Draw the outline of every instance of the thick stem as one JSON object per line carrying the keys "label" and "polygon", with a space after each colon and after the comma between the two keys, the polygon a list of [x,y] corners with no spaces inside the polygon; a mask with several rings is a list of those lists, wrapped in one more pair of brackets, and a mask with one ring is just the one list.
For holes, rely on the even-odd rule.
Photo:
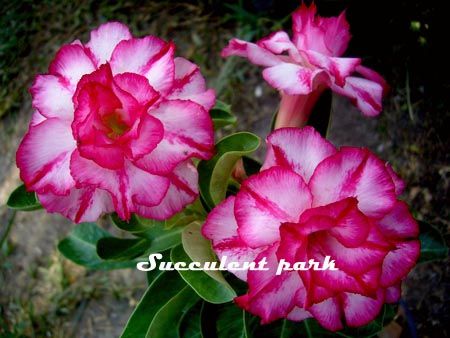
{"label": "thick stem", "polygon": [[319,87],[307,95],[289,95],[282,93],[281,98],[280,106],[275,123],[275,129],[286,127],[296,127],[300,128],[305,126],[307,123],[312,110],[324,89]]}

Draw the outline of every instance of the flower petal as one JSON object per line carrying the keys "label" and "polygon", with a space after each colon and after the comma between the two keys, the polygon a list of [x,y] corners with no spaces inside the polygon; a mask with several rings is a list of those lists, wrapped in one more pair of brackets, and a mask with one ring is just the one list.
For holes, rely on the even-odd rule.
{"label": "flower petal", "polygon": [[316,76],[322,72],[322,70],[311,70],[296,64],[290,63],[280,63],[263,70],[263,78],[273,87],[284,92],[289,95],[308,94],[314,89],[314,80]]}
{"label": "flower petal", "polygon": [[139,160],[137,164],[144,169],[155,174],[165,174],[169,173],[181,162],[189,158],[194,157],[204,159],[208,159],[212,156],[213,150],[213,141],[214,137],[213,132],[212,121],[208,113],[199,105],[191,101],[175,100],[162,102],[157,109],[148,112],[153,116],[161,121],[164,127],[164,138],[152,152]]}
{"label": "flower petal", "polygon": [[148,106],[156,102],[159,97],[158,92],[154,90],[145,77],[134,73],[123,73],[114,76],[114,83],[122,89],[130,94],[136,99],[139,104]]}
{"label": "flower petal", "polygon": [[[237,230],[238,227],[234,215],[234,209],[235,197],[231,196],[215,207],[208,216],[202,229],[202,234],[207,238],[211,240],[213,245],[214,250],[220,260],[222,260],[225,255],[229,262],[238,262],[242,264],[246,262],[253,262],[257,256],[265,247],[254,249],[249,247],[239,238]],[[242,280],[247,281],[247,271],[239,270],[228,270]]]}
{"label": "flower petal", "polygon": [[385,295],[385,302],[388,303],[394,303],[398,302],[401,296],[401,284],[400,284],[386,288]]}
{"label": "flower petal", "polygon": [[401,281],[410,271],[414,265],[415,265],[420,253],[420,243],[417,239],[412,241],[402,242],[397,244],[397,249],[390,251],[384,260],[382,265],[381,286],[388,287],[394,285]]}
{"label": "flower petal", "polygon": [[51,193],[42,194],[38,194],[38,198],[40,202],[48,212],[55,212],[60,213],[76,223],[85,222],[95,222],[103,214],[114,212],[114,209],[110,194],[104,190],[92,188],[86,188],[80,189],[72,188],[67,196],[58,196]]}
{"label": "flower petal", "polygon": [[398,196],[402,194],[406,186],[405,182],[397,175],[390,164],[386,163],[386,168],[388,172],[391,176],[391,178],[393,181],[394,182],[396,195]]}
{"label": "flower petal", "polygon": [[175,76],[172,91],[167,97],[168,99],[175,100],[174,99],[189,100],[199,104],[208,111],[214,106],[215,100],[215,92],[211,89],[207,89],[205,80],[201,73],[198,66],[183,58],[179,57],[174,59],[175,65]]}
{"label": "flower petal", "polygon": [[[189,160],[180,164],[174,169],[173,173],[167,176],[167,177],[170,182],[167,192],[159,204],[150,207],[146,206],[141,203],[136,206],[136,213],[144,217],[159,220],[164,220],[169,218],[182,210],[185,206],[194,202],[198,195],[198,174],[196,169]],[[154,190],[163,189],[160,186],[152,185],[153,189],[149,189],[148,194],[152,194]],[[160,179],[164,179],[161,176]]]}
{"label": "flower petal", "polygon": [[384,236],[391,238],[399,239],[410,238],[416,238],[419,234],[419,229],[417,223],[409,211],[408,206],[405,202],[397,201],[391,211],[380,220],[377,224]]}
{"label": "flower petal", "polygon": [[342,294],[342,298],[343,308],[346,320],[347,325],[351,327],[355,327],[362,326],[367,324],[371,321],[376,318],[380,311],[384,301],[384,290],[380,289],[377,293],[376,299],[352,293],[346,293]]}
{"label": "flower petal", "polygon": [[90,33],[90,40],[86,45],[90,50],[95,57],[98,66],[110,60],[112,52],[119,42],[123,40],[127,40],[133,38],[127,26],[119,22],[109,22],[101,25]]}
{"label": "flower petal", "polygon": [[74,182],[70,174],[69,165],[70,157],[76,146],[75,139],[74,141],[69,123],[56,118],[50,118],[35,126],[31,126],[21,143],[17,152],[16,159],[17,165],[20,170],[20,177],[25,183],[27,189],[41,193],[51,192],[57,195],[65,195],[74,186]]}
{"label": "flower petal", "polygon": [[269,67],[282,63],[281,59],[268,50],[260,47],[256,44],[237,39],[232,39],[226,47],[222,50],[221,55],[222,57],[226,57],[234,55],[243,57],[249,59],[249,61],[256,65]]}
{"label": "flower petal", "polygon": [[327,70],[335,79],[335,84],[341,87],[345,85],[346,78],[352,74],[357,68],[361,64],[361,59],[357,58],[343,58],[333,57],[327,56],[317,52],[311,51],[306,51],[301,54],[305,55],[309,62],[314,65],[320,68]]}
{"label": "flower petal", "polygon": [[162,124],[159,120],[148,114],[144,113],[141,117],[140,123],[138,127],[137,134],[136,138],[131,139],[129,145],[131,153],[129,156],[134,160],[138,159],[154,150],[162,139],[164,134],[164,129]]}
{"label": "flower petal", "polygon": [[153,36],[147,36],[142,38],[132,38],[128,40],[123,40],[119,43],[117,45],[112,53],[110,63],[113,74],[118,74],[126,72],[135,73],[142,75],[144,75],[145,67],[152,62],[153,57],[157,57],[167,44],[163,40]]}
{"label": "flower petal", "polygon": [[174,57],[175,45],[172,43],[168,43],[158,54],[154,56],[151,60],[146,66],[143,73],[148,80],[152,87],[158,91],[165,94],[169,92],[173,84],[175,70]]}
{"label": "flower petal", "polygon": [[72,88],[74,90],[78,82],[83,75],[91,73],[96,69],[93,61],[87,54],[82,46],[74,44],[69,45],[65,45],[57,52],[55,57],[49,67],[49,73],[52,75],[58,75],[64,78]]}
{"label": "flower petal", "polygon": [[382,217],[393,207],[396,197],[392,180],[388,172],[386,171],[384,163],[366,149],[362,149],[350,147],[342,147],[340,151],[321,162],[317,167],[310,181],[309,186],[314,197],[313,206],[320,206],[335,202],[348,197],[356,197],[359,203],[358,207],[366,216],[375,217]]}
{"label": "flower petal", "polygon": [[268,136],[267,141],[269,148],[262,169],[263,170],[276,165],[290,168],[302,176],[305,182],[309,182],[310,178],[318,164],[323,160],[336,152],[335,147],[311,127],[305,127],[301,129],[297,128],[287,128],[277,129]]}
{"label": "flower petal", "polygon": [[338,299],[333,297],[334,298],[329,298],[320,303],[313,305],[307,309],[312,315],[322,326],[328,330],[332,331],[336,331],[342,329],[343,325],[341,320],[341,316],[342,312],[340,303],[339,303]]}
{"label": "flower petal", "polygon": [[73,119],[74,106],[72,100],[72,93],[68,87],[64,83],[63,78],[53,75],[38,75],[35,80],[30,90],[33,99],[32,101],[33,107],[37,109],[42,115],[48,118],[56,117],[62,119],[69,120]]}
{"label": "flower petal", "polygon": [[292,171],[284,169],[280,167],[273,167],[249,178],[243,182],[241,188],[236,197],[235,214],[239,227],[238,231],[241,237],[249,246],[254,247],[271,244],[279,239],[279,228],[282,222],[297,222],[301,213],[311,206],[311,195],[308,188],[301,177]]}
{"label": "flower petal", "polygon": [[331,89],[335,92],[350,99],[354,105],[358,107],[365,116],[378,116],[382,109],[382,103],[383,87],[378,83],[362,78],[348,76],[346,79],[345,85],[341,87],[335,84],[331,84]]}
{"label": "flower petal", "polygon": [[[78,151],[75,151],[72,156],[70,166],[72,175],[77,183],[77,188],[86,187],[96,187],[106,190],[111,194],[113,201],[115,210],[121,218],[127,220],[130,216],[132,212],[136,212],[138,208],[137,204],[142,205],[159,205],[166,194],[169,184],[169,180],[165,177],[158,176],[150,174],[136,167],[128,161],[125,161],[123,170],[111,170],[100,166],[93,161],[82,157]],[[152,189],[147,189],[143,187],[152,187]]]}
{"label": "flower petal", "polygon": [[307,311],[302,308],[295,306],[292,311],[288,314],[286,318],[289,320],[294,321],[302,321],[305,319],[310,318],[312,317],[311,313]]}
{"label": "flower petal", "polygon": [[297,273],[284,271],[279,275],[275,274],[278,264],[275,252],[276,252],[277,246],[271,246],[260,254],[256,259],[258,263],[262,258],[266,258],[269,270],[265,271],[257,270],[250,270],[248,273],[249,293],[243,299],[242,296],[235,299],[236,303],[250,312],[260,317],[263,324],[271,322],[277,319],[286,317],[293,309],[295,304],[297,290],[303,286]]}
{"label": "flower petal", "polygon": [[262,39],[257,42],[257,45],[262,48],[266,49],[275,54],[280,54],[286,51],[293,53],[298,54],[297,50],[295,46],[290,39],[287,33],[283,31],[277,31]]}

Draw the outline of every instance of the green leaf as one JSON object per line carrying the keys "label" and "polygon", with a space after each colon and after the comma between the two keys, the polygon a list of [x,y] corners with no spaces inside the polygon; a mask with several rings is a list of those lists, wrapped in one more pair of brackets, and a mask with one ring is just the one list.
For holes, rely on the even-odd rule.
{"label": "green leaf", "polygon": [[247,338],[246,334],[244,324],[243,310],[235,305],[234,302],[230,304],[224,304],[217,307],[217,315],[216,324],[217,334],[218,338]]}
{"label": "green leaf", "polygon": [[214,129],[217,129],[216,130],[228,125],[232,125],[236,124],[237,120],[236,116],[232,114],[231,109],[231,105],[226,104],[222,101],[216,100],[216,102],[215,106],[211,109],[210,114],[214,124]]}
{"label": "green leaf", "polygon": [[194,306],[199,300],[198,296],[195,293],[189,286],[185,286],[179,293],[174,296],[157,312],[152,321],[146,336],[146,338],[156,338],[179,337],[179,329],[183,318],[192,306]]}
{"label": "green leaf", "polygon": [[[185,227],[182,233],[182,240],[183,248],[185,252],[189,257],[192,261],[199,262],[202,264],[206,262],[213,262],[217,261],[216,257],[212,250],[210,241],[203,237],[201,233],[201,222],[194,222]],[[232,288],[225,279],[220,271],[208,270],[203,271],[212,278],[230,288]]]}
{"label": "green leaf", "polygon": [[180,278],[179,274],[174,271],[165,271],[153,281],[147,289],[131,315],[122,333],[121,338],[134,338],[145,337],[154,318],[160,309],[161,309],[186,286],[185,282]]}
{"label": "green leaf", "polygon": [[145,252],[148,254],[160,252],[170,249],[177,245],[181,243],[181,234],[183,230],[183,227],[175,227],[168,229],[161,225],[159,225],[151,228],[141,235],[150,241],[150,245]]}
{"label": "green leaf", "polygon": [[7,201],[7,206],[12,209],[24,211],[32,211],[42,209],[42,207],[36,197],[35,192],[28,192],[23,184],[22,184],[13,191],[9,197]]}
{"label": "green leaf", "polygon": [[[231,301],[237,295],[234,291],[228,284],[224,284],[210,277],[203,271],[195,271],[187,269],[178,271],[181,276],[201,298],[211,303],[218,304],[225,303]],[[192,261],[183,249],[184,248],[180,245],[173,248],[171,252],[171,259],[173,263],[180,262],[185,262],[186,268]]]}
{"label": "green leaf", "polygon": [[420,221],[419,223],[420,229],[420,233],[419,237],[421,244],[421,248],[419,260],[418,262],[429,262],[429,261],[445,259],[448,257],[449,250],[443,237],[439,230],[437,228],[426,222]]}
{"label": "green leaf", "polygon": [[160,224],[160,222],[151,220],[143,219],[134,214],[133,213],[129,221],[125,221],[120,218],[116,213],[111,214],[111,219],[114,225],[120,229],[134,234],[137,236],[141,233],[146,231],[150,228],[156,225]]}
{"label": "green leaf", "polygon": [[146,251],[151,245],[149,241],[145,239],[125,239],[113,237],[105,237],[107,238],[102,238],[97,241],[97,253],[100,258],[107,260],[119,260],[117,261],[129,260],[143,255]]}
{"label": "green leaf", "polygon": [[326,138],[327,136],[329,126],[331,117],[332,105],[332,92],[329,88],[323,92],[314,106],[311,113],[307,124],[314,127],[322,136]]}
{"label": "green leaf", "polygon": [[[152,269],[154,270],[146,271],[147,283],[149,285],[161,275],[165,271],[158,269]],[[161,262],[169,262],[170,260],[170,250],[165,250],[167,251],[161,252],[161,253],[163,257],[161,258]]]}
{"label": "green leaf", "polygon": [[208,207],[212,208],[225,198],[229,179],[236,163],[242,156],[247,155],[255,151],[260,146],[260,138],[253,134],[246,132],[240,132],[226,137],[219,141],[216,146],[216,154],[210,161],[200,161],[198,166],[199,176],[199,184],[201,195]]}
{"label": "green leaf", "polygon": [[105,270],[135,267],[137,262],[110,262],[102,260],[97,254],[96,249],[96,244],[99,239],[112,237],[110,234],[93,223],[81,223],[71,230],[68,236],[59,242],[58,247],[59,251],[68,259],[75,263],[86,267],[90,269],[98,269]]}
{"label": "green leaf", "polygon": [[[260,325],[260,318],[252,315],[244,311],[243,318],[245,330],[245,337],[252,338],[262,338],[277,337],[284,338],[303,337],[302,331],[305,330],[299,326],[301,324],[292,322],[285,320],[279,320],[275,322],[265,325]],[[316,337],[321,337],[320,335]]]}
{"label": "green leaf", "polygon": [[179,329],[179,334],[181,338],[203,338],[201,330],[201,310],[203,305],[203,301],[200,301],[188,311],[181,321]]}

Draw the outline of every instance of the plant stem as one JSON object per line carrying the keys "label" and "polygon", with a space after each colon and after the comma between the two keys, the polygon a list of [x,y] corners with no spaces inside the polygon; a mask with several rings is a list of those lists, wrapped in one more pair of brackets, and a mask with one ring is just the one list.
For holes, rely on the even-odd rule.
{"label": "plant stem", "polygon": [[15,217],[17,212],[15,209],[14,212],[13,210],[10,217],[9,217],[7,225],[5,230],[0,240],[0,250],[3,246],[3,245],[7,238],[14,222]]}

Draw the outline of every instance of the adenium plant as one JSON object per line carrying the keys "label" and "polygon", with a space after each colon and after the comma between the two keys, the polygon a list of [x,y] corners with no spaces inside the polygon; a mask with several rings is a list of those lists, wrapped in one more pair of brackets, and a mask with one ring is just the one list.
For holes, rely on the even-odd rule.
{"label": "adenium plant", "polygon": [[292,40],[285,31],[275,32],[255,43],[251,43],[235,38],[222,51],[222,56],[226,57],[235,55],[247,58],[253,64],[264,67],[263,74],[264,79],[273,87],[280,91],[281,99],[279,110],[275,123],[275,127],[301,127],[305,125],[313,107],[324,90],[328,88],[339,94],[347,97],[367,116],[376,116],[382,111],[382,97],[388,88],[384,79],[376,72],[362,65],[360,58],[341,57],[347,48],[351,37],[348,23],[345,18],[344,12],[337,17],[327,18],[316,16],[316,7],[313,3],[309,8],[304,3],[300,8],[292,14]]}
{"label": "adenium plant", "polygon": [[[8,204],[11,208],[27,211],[43,208],[78,223],[57,247],[65,257],[90,269],[130,268],[154,253],[173,263],[209,262],[226,258],[238,263],[268,261],[268,270],[184,271],[148,271],[149,286],[124,329],[122,337],[183,337],[221,335],[226,331],[240,337],[289,336],[302,332],[312,337],[338,332],[341,336],[372,336],[382,329],[395,314],[393,305],[400,299],[402,281],[416,264],[420,254],[419,227],[401,196],[405,184],[389,165],[368,150],[350,146],[337,148],[310,126],[305,127],[312,109],[325,88],[350,98],[366,116],[380,114],[386,83],[379,74],[361,65],[360,58],[342,58],[350,39],[349,26],[343,13],[337,17],[323,18],[316,15],[316,7],[302,5],[293,15],[293,38],[280,30],[254,44],[235,38],[222,51],[222,56],[239,55],[264,68],[263,78],[281,93],[281,102],[273,131],[267,137],[267,150],[263,166],[248,156],[259,147],[259,137],[248,132],[234,133],[214,143],[214,130],[235,122],[229,106],[216,100],[214,91],[208,88],[198,66],[182,57],[175,57],[175,45],[153,36],[134,38],[126,26],[117,22],[107,23],[92,31],[87,44],[77,40],[60,48],[45,75],[37,75],[30,90],[34,109],[29,128],[17,151],[17,165],[24,184],[11,194]],[[286,270],[277,275],[277,266],[281,261],[293,265],[297,262],[321,261],[328,256],[334,259],[336,270]],[[125,238],[116,237],[93,222],[108,214],[114,225],[126,233]],[[422,240],[422,249],[430,245]]]}

